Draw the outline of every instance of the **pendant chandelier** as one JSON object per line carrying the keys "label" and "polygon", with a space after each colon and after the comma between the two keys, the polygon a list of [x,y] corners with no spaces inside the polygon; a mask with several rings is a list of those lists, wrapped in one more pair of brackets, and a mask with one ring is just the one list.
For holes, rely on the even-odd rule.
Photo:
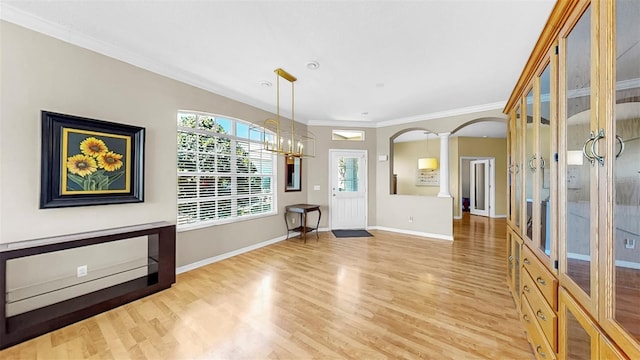
{"label": "pendant chandelier", "polygon": [[[277,97],[277,102],[276,119],[266,119],[258,131],[262,132],[261,137],[263,144],[265,150],[279,154],[288,157],[315,157],[315,136],[306,130],[302,131],[294,128],[295,121],[294,116],[294,82],[298,79],[281,68],[273,70],[276,75]],[[280,80],[281,78],[287,81],[291,84],[291,113],[290,126],[282,126],[282,121],[280,113]]]}

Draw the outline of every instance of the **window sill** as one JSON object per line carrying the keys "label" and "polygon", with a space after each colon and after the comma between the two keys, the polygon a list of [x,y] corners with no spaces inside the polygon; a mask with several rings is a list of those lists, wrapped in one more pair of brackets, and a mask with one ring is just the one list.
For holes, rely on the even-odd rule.
{"label": "window sill", "polygon": [[224,225],[236,223],[268,217],[278,215],[277,211],[267,213],[263,213],[250,216],[245,216],[238,218],[232,218],[221,220],[215,220],[197,223],[180,225],[176,226],[176,232],[183,232],[201,229],[210,227],[214,227],[220,225]]}

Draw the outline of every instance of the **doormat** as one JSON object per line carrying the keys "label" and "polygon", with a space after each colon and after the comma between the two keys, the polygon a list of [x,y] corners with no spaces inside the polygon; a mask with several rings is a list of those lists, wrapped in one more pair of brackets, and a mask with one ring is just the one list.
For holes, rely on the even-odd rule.
{"label": "doormat", "polygon": [[373,235],[367,231],[365,230],[332,230],[332,232],[336,238],[342,238],[361,237],[373,237]]}

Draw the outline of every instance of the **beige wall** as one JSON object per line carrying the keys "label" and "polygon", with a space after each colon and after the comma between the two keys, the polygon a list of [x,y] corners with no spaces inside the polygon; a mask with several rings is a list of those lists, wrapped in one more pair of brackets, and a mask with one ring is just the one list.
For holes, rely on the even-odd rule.
{"label": "beige wall", "polygon": [[[495,214],[498,216],[506,215],[507,211],[507,174],[506,170],[507,148],[506,138],[480,138],[460,137],[458,140],[458,157],[491,157],[495,158],[495,194],[496,198],[495,209]],[[452,189],[452,194],[455,198],[454,213],[458,217],[460,213],[460,201],[459,190],[454,193]],[[459,159],[453,165],[459,170],[460,164]],[[460,185],[458,182],[456,188]]]}
{"label": "beige wall", "polygon": [[[2,243],[158,221],[176,222],[176,147],[176,112],[180,109],[210,112],[251,121],[261,121],[273,115],[266,112],[212,93],[167,78],[139,68],[0,20],[0,69],[2,98],[0,96],[0,160],[2,171],[0,175],[0,242]],[[40,174],[40,110],[45,110],[146,127],[145,186],[145,199],[144,203],[39,210]],[[284,194],[283,161],[280,157],[278,164],[278,179],[277,183],[279,214],[272,217],[178,233],[177,242],[177,265],[181,266],[278,237],[286,233],[281,211],[286,204],[306,202],[306,191]],[[309,173],[303,169],[303,177]]]}
{"label": "beige wall", "polygon": [[[376,191],[376,200],[377,204],[376,215],[376,222],[377,226],[425,234],[435,234],[447,237],[453,237],[453,224],[452,219],[454,212],[453,200],[458,192],[458,167],[456,163],[459,157],[455,138],[450,138],[450,188],[453,198],[442,198],[431,196],[390,195],[391,167],[391,161],[378,161],[376,171],[377,184]],[[488,118],[493,119],[497,118],[502,119],[506,117],[497,109],[468,114],[445,117],[437,119],[413,122],[414,123],[385,126],[377,129],[376,158],[381,155],[391,155],[391,144],[390,140],[392,136],[406,129],[413,128],[419,128],[437,133],[450,132],[462,125],[477,119]],[[413,217],[413,223],[408,220]]]}
{"label": "beige wall", "polygon": [[436,157],[440,163],[440,143],[439,139],[430,139],[430,140],[403,142],[394,144],[393,159],[393,171],[397,176],[397,194],[402,195],[425,195],[436,196],[439,191],[439,186],[416,186],[417,167],[419,158]]}
{"label": "beige wall", "polygon": [[[164,220],[175,224],[176,212],[176,156],[175,145],[176,113],[179,109],[209,112],[251,121],[259,122],[273,115],[242,103],[220,96],[0,20],[1,51],[0,56],[0,161],[2,165],[0,175],[0,243],[4,243]],[[482,117],[503,117],[499,109],[477,113],[372,129],[365,127],[365,142],[331,141],[331,126],[310,126],[317,137],[317,157],[303,160],[303,191],[284,193],[283,158],[278,159],[277,171],[278,214],[270,217],[189,231],[179,232],[177,240],[177,265],[182,266],[280,237],[286,233],[282,215],[284,206],[294,203],[319,203],[324,211],[321,227],[329,226],[328,149],[364,149],[368,151],[368,225],[447,236],[452,235],[452,199],[427,196],[393,196],[389,194],[390,160],[379,161],[379,155],[391,155],[389,138],[403,128],[420,127],[436,132],[451,131],[466,122]],[[38,206],[40,185],[40,110],[46,110],[146,127],[145,198],[144,203],[40,210]],[[451,161],[452,179],[457,171],[456,161]],[[450,157],[457,159],[457,148],[453,145]],[[408,216],[414,216],[414,223],[407,222]],[[458,186],[452,181],[452,192]]]}
{"label": "beige wall", "polygon": [[[376,213],[376,194],[374,190],[377,186],[376,169],[377,164],[376,147],[376,129],[371,128],[367,128],[315,126],[309,126],[309,130],[316,136],[316,157],[303,160],[304,167],[307,171],[303,180],[308,195],[308,203],[317,204],[321,206],[322,216],[320,227],[325,228],[330,226],[329,222],[330,216],[329,201],[330,195],[329,188],[330,166],[329,149],[367,150],[368,202],[368,209],[367,220],[369,226],[375,225]],[[356,141],[332,140],[332,130],[342,129],[359,130],[365,131],[365,141]],[[314,190],[314,186],[319,186],[320,190]]]}

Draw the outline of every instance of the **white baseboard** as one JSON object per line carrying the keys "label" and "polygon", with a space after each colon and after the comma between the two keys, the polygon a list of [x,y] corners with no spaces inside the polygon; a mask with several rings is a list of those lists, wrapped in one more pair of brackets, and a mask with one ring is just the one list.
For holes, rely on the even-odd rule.
{"label": "white baseboard", "polygon": [[425,237],[435,239],[453,241],[453,236],[448,236],[446,235],[415,231],[402,229],[391,228],[378,226],[373,226],[368,229],[387,231],[399,233],[410,235]]}
{"label": "white baseboard", "polygon": [[[507,218],[507,215],[501,214],[503,215],[498,215],[490,216],[490,218]],[[459,216],[454,216],[453,219],[458,220],[462,219],[464,217],[461,215],[457,215]]]}
{"label": "white baseboard", "polygon": [[[229,252],[202,260],[186,265],[176,268],[176,274],[183,273],[204,266],[230,258],[234,256],[264,247],[287,239],[287,236],[280,236],[280,237],[262,242],[242,248]],[[298,233],[290,233],[288,237],[294,237],[301,235]]]}

